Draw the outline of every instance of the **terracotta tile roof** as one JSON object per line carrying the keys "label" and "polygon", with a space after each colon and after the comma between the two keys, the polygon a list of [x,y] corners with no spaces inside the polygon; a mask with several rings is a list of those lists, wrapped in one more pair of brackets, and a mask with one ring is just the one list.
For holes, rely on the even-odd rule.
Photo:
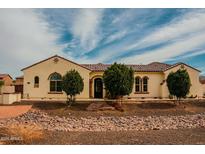
{"label": "terracotta tile roof", "polygon": [[[132,67],[134,71],[145,72],[162,72],[168,68],[172,66],[173,65],[166,64],[164,63],[155,62],[151,63],[147,65],[128,65],[126,66]],[[112,65],[110,64],[105,64],[100,63],[96,64],[80,64],[85,67],[86,67],[92,71],[104,71],[110,66]]]}
{"label": "terracotta tile roof", "polygon": [[0,78],[3,78],[7,76],[9,74],[0,74]]}
{"label": "terracotta tile roof", "polygon": [[0,74],[0,78],[2,79],[7,76],[9,76],[12,80],[12,77],[8,74]]}

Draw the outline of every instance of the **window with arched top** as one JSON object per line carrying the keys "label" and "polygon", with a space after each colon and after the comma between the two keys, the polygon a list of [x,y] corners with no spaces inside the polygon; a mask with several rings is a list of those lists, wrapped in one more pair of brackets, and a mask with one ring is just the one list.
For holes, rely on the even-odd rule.
{"label": "window with arched top", "polygon": [[40,77],[36,76],[34,78],[34,88],[38,88],[39,86],[39,78]]}
{"label": "window with arched top", "polygon": [[143,77],[143,92],[148,92],[148,77]]}
{"label": "window with arched top", "polygon": [[54,72],[56,73],[54,73],[49,76],[50,84],[50,92],[62,92],[62,76],[58,73]]}
{"label": "window with arched top", "polygon": [[136,77],[135,80],[135,92],[141,92],[141,78],[140,77]]}

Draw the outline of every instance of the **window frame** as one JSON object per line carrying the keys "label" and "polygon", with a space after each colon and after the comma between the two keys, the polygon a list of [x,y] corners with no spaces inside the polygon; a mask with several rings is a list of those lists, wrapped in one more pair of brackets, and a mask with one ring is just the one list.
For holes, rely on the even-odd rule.
{"label": "window frame", "polygon": [[34,88],[39,88],[39,79],[40,81],[39,76],[35,76],[34,79]]}
{"label": "window frame", "polygon": [[[149,79],[146,75],[144,78],[143,76],[142,83],[142,92],[143,92],[147,93],[148,91],[148,79]],[[144,83],[144,80],[146,80],[146,83]],[[146,89],[146,91],[144,90]],[[146,88],[145,87],[146,85]]]}
{"label": "window frame", "polygon": [[[50,88],[49,89],[49,93],[62,93],[62,77],[59,73],[55,72],[56,73],[52,73],[49,77],[49,84]],[[51,78],[55,76],[53,75],[56,75],[60,78],[56,79],[53,79]],[[52,82],[53,84],[54,85],[51,84]]]}
{"label": "window frame", "polygon": [[[136,78],[135,76],[135,91],[136,93],[140,93],[142,88],[141,87],[141,77],[137,76]],[[137,91],[137,85],[139,87],[139,91]],[[139,82],[139,83],[136,82],[138,78]]]}

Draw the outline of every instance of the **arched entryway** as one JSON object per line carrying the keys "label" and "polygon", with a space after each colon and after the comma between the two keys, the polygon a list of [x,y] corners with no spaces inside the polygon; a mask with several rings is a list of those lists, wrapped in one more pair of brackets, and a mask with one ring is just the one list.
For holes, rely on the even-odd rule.
{"label": "arched entryway", "polygon": [[94,79],[94,98],[103,98],[103,83],[101,78],[98,78]]}

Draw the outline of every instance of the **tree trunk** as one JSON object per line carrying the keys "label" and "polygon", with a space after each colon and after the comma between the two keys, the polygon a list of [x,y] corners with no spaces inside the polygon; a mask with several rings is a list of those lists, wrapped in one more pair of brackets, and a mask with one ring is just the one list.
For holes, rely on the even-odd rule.
{"label": "tree trunk", "polygon": [[69,103],[69,98],[67,94],[67,98],[66,102],[67,106]]}
{"label": "tree trunk", "polygon": [[69,103],[69,107],[71,107],[71,106],[75,101],[75,95],[70,95]]}
{"label": "tree trunk", "polygon": [[117,96],[116,99],[117,99],[117,103],[121,106],[122,106],[122,96]]}
{"label": "tree trunk", "polygon": [[180,105],[181,101],[180,103],[180,98],[179,96],[178,104]]}

